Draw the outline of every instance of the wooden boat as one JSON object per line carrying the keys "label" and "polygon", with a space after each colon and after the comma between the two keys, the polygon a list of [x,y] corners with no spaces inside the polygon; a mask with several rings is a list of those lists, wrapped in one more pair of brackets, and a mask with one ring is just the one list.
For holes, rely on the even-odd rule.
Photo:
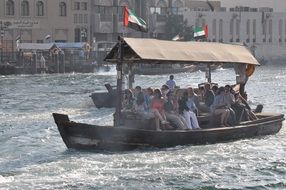
{"label": "wooden boat", "polygon": [[155,131],[154,118],[149,120],[138,118],[136,114],[130,113],[122,112],[122,94],[123,64],[133,64],[145,62],[159,61],[163,64],[173,62],[183,62],[187,64],[204,63],[208,65],[209,71],[207,78],[210,83],[211,79],[210,64],[216,64],[229,63],[246,65],[254,67],[259,64],[253,56],[244,46],[227,44],[200,42],[174,42],[151,39],[119,38],[118,42],[104,60],[111,62],[116,62],[117,75],[116,104],[116,110],[114,116],[114,126],[101,126],[70,121],[68,116],[64,114],[53,113],[53,116],[63,140],[68,148],[96,150],[128,150],[143,147],[170,147],[180,145],[187,145],[191,144],[195,145],[231,141],[239,139],[275,134],[281,129],[284,118],[284,114],[257,113],[258,120],[242,122],[238,125],[231,127],[218,127],[216,117],[205,115],[198,116],[198,120],[202,129],[196,130],[171,130]]}
{"label": "wooden boat", "polygon": [[109,84],[105,84],[105,86],[107,90],[107,92],[100,92],[92,93],[90,96],[94,104],[97,108],[101,108],[103,107],[110,108],[115,107],[116,103],[116,89],[112,88],[113,87]]}
{"label": "wooden boat", "polygon": [[215,143],[238,140],[239,139],[256,137],[258,136],[275,134],[281,129],[284,118],[284,114],[256,114],[260,119],[253,121],[249,121],[243,122],[239,125],[234,127],[212,128],[208,128],[208,124],[202,124],[202,119],[200,122],[200,127],[206,127],[205,129],[195,130],[170,130],[160,131],[141,129],[139,125],[145,125],[144,121],[137,120],[133,125],[116,127],[112,126],[100,126],[70,121],[67,115],[53,113],[53,115],[59,131],[64,142],[68,148],[79,149],[104,150],[118,151],[123,150],[131,150],[136,148],[151,147],[163,148],[181,145],[197,145]]}

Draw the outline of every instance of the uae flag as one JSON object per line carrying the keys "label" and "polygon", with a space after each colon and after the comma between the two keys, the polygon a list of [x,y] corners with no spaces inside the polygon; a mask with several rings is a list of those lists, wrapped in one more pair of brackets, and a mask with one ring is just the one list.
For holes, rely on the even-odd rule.
{"label": "uae flag", "polygon": [[126,27],[128,27],[138,31],[144,32],[148,32],[148,30],[146,22],[141,18],[136,16],[133,11],[131,11],[126,5],[124,8],[124,12],[123,25]]}
{"label": "uae flag", "polygon": [[51,39],[51,34],[50,36],[49,34],[45,36],[45,40],[47,40]]}
{"label": "uae flag", "polygon": [[199,38],[207,38],[208,36],[208,26],[206,25],[203,27],[198,27],[194,29],[194,38],[198,39]]}
{"label": "uae flag", "polygon": [[183,37],[179,34],[178,34],[172,38],[172,41],[180,41],[184,39],[184,37]]}
{"label": "uae flag", "polygon": [[19,35],[18,35],[15,40],[16,41],[20,41],[21,40],[21,36]]}

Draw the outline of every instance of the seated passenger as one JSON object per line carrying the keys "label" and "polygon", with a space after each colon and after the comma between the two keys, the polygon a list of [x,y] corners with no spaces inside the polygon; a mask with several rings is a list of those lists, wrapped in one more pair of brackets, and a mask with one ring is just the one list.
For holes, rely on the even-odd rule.
{"label": "seated passenger", "polygon": [[[185,119],[186,120],[188,129],[200,129],[196,115],[189,107],[190,105],[188,106],[188,102],[190,104],[190,101],[188,99],[188,92],[183,92],[183,96],[182,97],[179,101],[179,114],[181,114]],[[191,106],[194,106],[194,103],[192,103],[193,105]]]}
{"label": "seated passenger", "polygon": [[217,85],[213,85],[212,88],[211,88],[214,93],[214,95],[216,95],[218,91],[218,86]]}
{"label": "seated passenger", "polygon": [[228,122],[229,114],[230,116],[230,111],[227,107],[227,105],[225,101],[224,100],[224,87],[220,87],[217,92],[216,96],[214,97],[214,101],[211,108],[213,114],[215,115],[219,115],[220,117],[220,125],[223,126],[229,126],[227,122]]}
{"label": "seated passenger", "polygon": [[160,131],[160,120],[162,124],[164,124],[169,123],[165,120],[164,120],[158,110],[153,110],[149,109],[144,99],[144,95],[140,86],[136,86],[135,89],[135,112],[141,116],[142,118],[147,119],[155,118],[156,126],[156,130]]}
{"label": "seated passenger", "polygon": [[227,107],[230,111],[230,116],[228,122],[231,126],[235,126],[233,125],[237,124],[236,115],[235,111],[232,109],[232,105],[233,105],[235,101],[234,94],[233,94],[234,92],[231,87],[230,85],[225,85],[225,91],[224,96],[225,96],[224,100],[226,101]]}
{"label": "seated passenger", "polygon": [[153,110],[157,110],[163,119],[165,121],[166,121],[166,117],[164,107],[164,103],[165,103],[160,90],[159,89],[155,89],[154,92],[154,96],[151,102],[151,109]]}
{"label": "seated passenger", "polygon": [[149,110],[151,107],[151,103],[154,96],[154,92],[153,88],[149,87],[145,90],[144,96],[147,107]]}
{"label": "seated passenger", "polygon": [[237,115],[237,118],[238,122],[245,121],[253,120],[257,120],[258,119],[254,112],[253,112],[245,99],[241,96],[239,92],[235,94],[235,102],[232,107],[235,111]]}
{"label": "seated passenger", "polygon": [[203,102],[205,100],[203,98],[205,93],[205,89],[204,86],[200,86],[197,90],[197,92],[195,91],[197,95],[200,102]]}
{"label": "seated passenger", "polygon": [[188,97],[187,101],[187,105],[190,111],[194,112],[197,116],[199,114],[199,110],[198,108],[199,104],[199,100],[197,95],[194,92],[192,87],[189,87],[187,90]]}
{"label": "seated passenger", "polygon": [[124,89],[124,95],[123,99],[122,104],[123,111],[134,111],[134,99],[132,91],[130,89],[126,89],[125,91]]}
{"label": "seated passenger", "polygon": [[166,85],[162,85],[161,90],[162,96],[165,101],[167,100],[167,95],[166,97],[167,94],[170,90],[168,86]]}
{"label": "seated passenger", "polygon": [[211,110],[211,104],[212,106],[214,99],[214,95],[215,97],[213,90],[212,91],[210,83],[206,83],[205,86],[205,90],[203,95],[203,99],[206,107],[207,107],[208,112],[212,111]]}
{"label": "seated passenger", "polygon": [[174,103],[175,99],[175,98],[172,92],[168,92],[167,97],[167,101],[164,105],[165,113],[167,120],[175,125],[177,129],[188,129],[187,124],[184,118],[177,113],[173,103]]}

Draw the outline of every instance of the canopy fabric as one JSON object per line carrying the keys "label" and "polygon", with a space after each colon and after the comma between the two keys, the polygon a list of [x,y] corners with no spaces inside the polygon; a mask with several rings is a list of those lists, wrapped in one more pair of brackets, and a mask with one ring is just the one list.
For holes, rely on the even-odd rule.
{"label": "canopy fabric", "polygon": [[[123,38],[124,44],[124,51],[123,61],[128,61],[129,60],[135,62],[154,63],[155,60],[159,63],[181,62],[200,63],[242,63],[256,65],[260,65],[256,59],[250,52],[247,48],[241,45],[225,44],[221,43],[209,42],[193,42],[169,41],[153,39],[141,38]],[[105,60],[111,62],[115,62],[117,58],[117,52],[119,46],[118,44],[113,47],[110,53],[106,56]]]}
{"label": "canopy fabric", "polygon": [[19,49],[22,50],[44,50],[42,51],[46,50],[49,50],[55,47],[55,44],[53,43],[20,43],[19,45]]}

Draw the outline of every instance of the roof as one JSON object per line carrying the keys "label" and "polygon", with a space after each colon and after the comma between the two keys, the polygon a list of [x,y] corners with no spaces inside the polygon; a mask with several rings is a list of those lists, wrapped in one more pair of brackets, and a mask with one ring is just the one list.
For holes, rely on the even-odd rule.
{"label": "roof", "polygon": [[[151,63],[157,62],[162,63],[178,62],[201,63],[243,63],[247,64],[260,65],[256,59],[245,46],[241,45],[225,44],[221,43],[209,42],[197,42],[189,41],[191,42],[171,41],[142,38],[122,38],[124,47],[123,51],[124,53],[123,60],[125,61]],[[105,60],[111,62],[116,62],[117,60],[118,49],[119,45],[117,43],[106,57]]]}
{"label": "roof", "polygon": [[75,43],[71,42],[66,42],[68,43],[55,43],[57,46],[58,47],[62,49],[80,49],[84,48],[84,46],[88,43],[82,42],[73,42]]}
{"label": "roof", "polygon": [[24,50],[48,50],[52,49],[55,45],[54,43],[20,43],[19,45],[19,49]]}

